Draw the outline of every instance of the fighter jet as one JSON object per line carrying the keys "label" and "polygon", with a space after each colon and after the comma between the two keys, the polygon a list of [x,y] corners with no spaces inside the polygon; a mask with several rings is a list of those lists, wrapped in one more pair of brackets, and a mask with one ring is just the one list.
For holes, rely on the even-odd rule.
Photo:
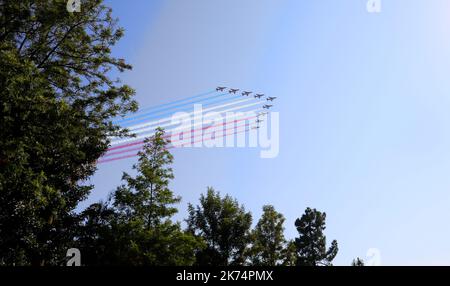
{"label": "fighter jet", "polygon": [[259,123],[263,122],[264,120],[257,119],[256,122],[259,126]]}
{"label": "fighter jet", "polygon": [[265,109],[268,109],[274,105],[263,105],[264,110]]}
{"label": "fighter jet", "polygon": [[236,94],[237,91],[239,91],[239,89],[230,89],[229,91],[230,95],[231,93]]}
{"label": "fighter jet", "polygon": [[257,114],[257,117],[264,116],[268,114],[267,112],[261,112]]}
{"label": "fighter jet", "polygon": [[253,96],[255,97],[253,98],[258,98],[258,99],[264,96],[264,94],[257,94]]}
{"label": "fighter jet", "polygon": [[243,94],[241,95],[246,96],[248,96],[253,92],[245,91],[241,93]]}
{"label": "fighter jet", "polygon": [[269,97],[265,100],[270,101],[272,101],[278,97]]}
{"label": "fighter jet", "polygon": [[227,88],[225,87],[218,87],[217,86],[216,91],[223,91]]}

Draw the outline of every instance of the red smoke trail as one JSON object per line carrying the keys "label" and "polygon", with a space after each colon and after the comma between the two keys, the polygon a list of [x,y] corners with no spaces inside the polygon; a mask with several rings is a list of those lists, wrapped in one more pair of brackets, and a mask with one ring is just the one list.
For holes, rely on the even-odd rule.
{"label": "red smoke trail", "polygon": [[[236,123],[242,121],[256,118],[258,116],[251,116],[253,117],[249,117],[237,120],[233,120],[232,122],[221,123],[216,125],[204,127],[192,130],[190,131],[198,131],[207,129],[212,127],[216,127],[233,123]],[[140,141],[129,143],[113,147],[109,148],[108,148],[107,152],[109,152],[115,150],[133,146],[138,145],[144,144],[144,140],[140,140]],[[176,135],[180,136],[179,135],[185,132],[180,132],[176,134],[166,135],[162,137],[165,139],[172,136]],[[101,157],[103,157],[109,155],[108,153]]]}
{"label": "red smoke trail", "polygon": [[[138,155],[138,153],[137,152],[132,154],[118,157],[109,159],[99,160],[96,162],[99,164],[110,162],[118,160],[130,158],[134,157]],[[232,133],[225,134],[221,136],[216,137],[214,138],[219,138],[224,137],[229,135],[240,134],[238,133],[248,132],[249,130],[250,129],[246,129],[241,131],[236,131]],[[166,148],[167,150],[173,148],[177,148],[181,146],[168,146],[170,147]],[[250,125],[248,124],[244,124],[246,125],[241,125],[235,128],[243,127],[244,126],[246,127]],[[195,143],[203,141],[203,139],[199,140],[192,142]],[[126,152],[130,152],[133,150],[129,150]],[[213,140],[214,139],[209,139],[209,140]],[[208,140],[204,140],[207,141],[209,141]]]}
{"label": "red smoke trail", "polygon": [[[128,149],[120,151],[108,153],[101,157],[107,157],[115,155],[117,155],[130,152],[133,151],[137,151],[142,149],[142,147],[138,147],[136,148]],[[192,139],[197,137],[202,136],[202,137],[206,135],[212,134],[212,132],[204,134],[199,134],[195,136],[192,136],[188,139]],[[228,130],[241,127],[247,125],[242,125],[238,126],[234,126],[229,128],[224,129],[225,133]],[[192,144],[197,142],[199,141],[196,141],[192,142],[186,143],[183,145]],[[225,124],[221,124],[219,125],[216,126],[225,125],[227,124]],[[208,128],[215,127],[213,126],[209,126]],[[182,133],[181,131],[180,133],[174,135],[178,135]],[[231,123],[233,122],[228,122]],[[244,118],[243,120],[245,120]],[[218,138],[220,138],[219,136]],[[174,147],[176,147],[175,145]]]}

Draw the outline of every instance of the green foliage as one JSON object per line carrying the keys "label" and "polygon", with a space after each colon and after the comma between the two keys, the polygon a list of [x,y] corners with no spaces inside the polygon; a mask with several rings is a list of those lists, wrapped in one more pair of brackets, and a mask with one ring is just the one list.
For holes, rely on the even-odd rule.
{"label": "green foliage", "polygon": [[284,227],[283,225],[285,220],[284,216],[276,211],[274,207],[270,205],[263,206],[263,214],[252,233],[252,246],[250,251],[251,255],[251,264],[257,266],[275,266],[281,264],[283,260],[284,254],[283,252],[286,241],[284,237]]}
{"label": "green foliage", "polygon": [[290,240],[286,242],[285,246],[282,251],[282,256],[283,258],[281,266],[296,266],[297,264],[297,248],[294,240]]}
{"label": "green foliage", "polygon": [[353,259],[351,266],[365,266],[364,262],[361,258],[357,257],[356,259]]}
{"label": "green foliage", "polygon": [[108,144],[108,135],[125,135],[111,121],[112,117],[136,109],[136,105],[131,99],[134,90],[108,77],[108,73],[112,68],[121,71],[131,68],[124,61],[111,56],[111,48],[123,34],[123,30],[119,28],[109,9],[99,0],[82,1],[82,13],[67,13],[65,1],[29,0],[18,1],[0,0],[0,207],[0,264],[13,265],[34,265],[59,264],[63,262],[66,249],[70,247],[77,219],[74,209],[81,200],[85,199],[92,187],[81,183],[94,173],[96,160],[106,151]]}
{"label": "green foliage", "polygon": [[165,147],[169,143],[164,137],[164,131],[159,128],[151,139],[147,139],[142,152],[140,152],[139,163],[132,167],[139,173],[135,179],[125,172],[122,179],[127,183],[118,188],[114,194],[114,206],[118,211],[122,219],[126,222],[130,220],[142,219],[142,224],[148,227],[153,227],[159,225],[176,213],[177,209],[171,206],[176,203],[180,203],[181,198],[174,196],[172,192],[168,187],[169,181],[174,178],[171,166],[173,162],[173,157]]}
{"label": "green foliage", "polygon": [[81,250],[82,256],[82,265],[108,265],[108,262],[116,259],[115,257],[116,253],[110,249],[117,249],[118,237],[121,234],[115,231],[116,227],[114,223],[116,215],[113,209],[108,206],[108,204],[100,202],[95,204],[90,205],[87,209],[82,212],[80,225],[76,229],[76,241],[75,246]]}
{"label": "green foliage", "polygon": [[301,218],[295,221],[295,225],[299,234],[299,237],[295,239],[295,243],[297,250],[297,265],[305,266],[331,265],[332,261],[337,254],[338,250],[337,240],[333,240],[329,249],[326,251],[326,238],[323,232],[325,229],[325,224],[326,214],[314,209],[307,208]]}
{"label": "green foliage", "polygon": [[195,250],[202,247],[202,242],[189,233],[182,231],[179,223],[173,223],[170,218],[178,211],[173,205],[179,202],[180,198],[174,196],[168,185],[173,176],[171,166],[173,158],[166,147],[169,142],[165,139],[163,129],[157,129],[156,134],[146,141],[138,162],[133,168],[138,172],[135,178],[124,172],[123,180],[126,182],[115,191],[108,204],[94,204],[83,213],[84,218],[83,235],[79,240],[81,244],[81,249],[87,252],[100,252],[84,261],[87,265],[98,264],[131,265],[193,265],[195,258]]}
{"label": "green foliage", "polygon": [[246,260],[246,255],[250,241],[250,229],[252,221],[251,213],[245,211],[244,207],[239,205],[236,200],[227,195],[222,198],[219,192],[215,192],[212,188],[208,188],[206,196],[202,194],[200,198],[200,205],[195,207],[189,203],[188,209],[189,211],[189,217],[187,220],[189,231],[198,237],[202,237],[206,244],[206,248],[197,252],[197,265],[213,265],[217,266],[230,265],[243,265]]}

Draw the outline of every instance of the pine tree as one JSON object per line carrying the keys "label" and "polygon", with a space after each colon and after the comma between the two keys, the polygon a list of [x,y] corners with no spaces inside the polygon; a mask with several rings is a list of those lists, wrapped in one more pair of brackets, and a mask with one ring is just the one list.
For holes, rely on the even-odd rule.
{"label": "pine tree", "polygon": [[299,237],[295,239],[295,243],[297,250],[297,265],[306,266],[332,265],[332,261],[338,253],[338,245],[336,240],[333,240],[329,249],[326,249],[326,238],[323,232],[325,229],[325,224],[326,214],[314,209],[307,208],[301,218],[295,221],[295,225],[299,234]]}
{"label": "pine tree", "polygon": [[180,202],[181,198],[174,195],[172,191],[168,188],[169,183],[174,177],[171,165],[173,162],[173,157],[166,148],[169,142],[164,136],[164,131],[158,127],[154,136],[145,140],[144,150],[139,153],[139,162],[132,167],[139,174],[135,177],[131,177],[128,173],[124,173],[122,178],[126,183],[119,187],[114,194],[114,206],[118,211],[124,221],[142,219],[142,224],[148,228],[155,227],[164,223],[178,211],[173,205]]}
{"label": "pine tree", "polygon": [[[182,231],[179,223],[173,223],[171,218],[178,210],[173,206],[181,201],[180,197],[174,195],[168,187],[170,180],[174,178],[171,166],[174,159],[166,148],[169,142],[165,138],[163,129],[157,129],[155,135],[145,141],[143,151],[139,153],[139,162],[132,167],[138,174],[134,177],[124,172],[123,178],[124,182],[113,194],[110,201],[110,208],[114,214],[109,217],[113,220],[106,223],[107,228],[105,235],[94,240],[94,244],[100,242],[104,244],[103,248],[107,253],[102,253],[103,261],[93,260],[87,264],[143,265],[190,265],[194,263],[195,257],[195,250],[202,247],[201,241],[189,233]],[[86,222],[93,222],[92,218],[86,213]],[[94,218],[103,213],[98,211],[94,213]],[[105,225],[101,228],[96,227],[97,230],[105,229]],[[84,246],[89,248],[89,243]],[[85,227],[92,225],[88,223]]]}

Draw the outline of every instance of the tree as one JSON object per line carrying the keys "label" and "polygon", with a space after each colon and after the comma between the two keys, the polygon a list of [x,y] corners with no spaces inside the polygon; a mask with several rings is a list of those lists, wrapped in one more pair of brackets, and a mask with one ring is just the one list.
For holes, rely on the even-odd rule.
{"label": "tree", "polygon": [[[155,135],[145,141],[143,151],[139,153],[139,162],[132,167],[137,173],[135,178],[125,172],[122,179],[126,182],[117,189],[106,206],[93,205],[84,212],[85,218],[84,228],[93,231],[85,231],[86,235],[92,233],[100,235],[91,239],[92,235],[85,236],[80,239],[84,244],[84,249],[90,249],[93,244],[99,249],[104,249],[103,253],[87,263],[92,264],[162,265],[192,265],[195,259],[194,250],[200,247],[202,242],[189,233],[182,231],[179,223],[173,223],[170,218],[178,211],[173,205],[180,202],[180,197],[176,197],[168,187],[170,180],[174,178],[171,166],[173,158],[166,147],[170,142],[165,138],[163,129],[157,129]],[[110,217],[99,226],[97,222],[103,217]],[[100,255],[105,260],[97,260]]]}
{"label": "tree", "polygon": [[252,219],[250,212],[246,212],[244,206],[240,206],[236,200],[227,195],[222,198],[219,192],[215,192],[213,188],[208,188],[206,196],[202,194],[200,198],[200,205],[195,207],[190,204],[188,205],[189,216],[187,220],[188,226],[188,231],[203,239],[206,244],[206,248],[197,252],[197,264],[202,265],[213,265],[217,266],[236,265],[243,265],[246,259],[246,255],[250,240],[250,230]]}
{"label": "tree", "polygon": [[295,243],[297,250],[297,265],[306,266],[331,265],[333,260],[337,254],[338,250],[338,245],[336,240],[332,241],[330,248],[326,251],[326,238],[323,232],[325,229],[325,224],[326,214],[314,209],[307,208],[301,218],[295,221],[295,225],[299,234],[299,237],[295,239]]}
{"label": "tree", "polygon": [[173,157],[166,148],[170,142],[165,138],[163,129],[158,128],[153,136],[145,141],[144,149],[139,154],[139,162],[132,167],[138,174],[135,178],[124,172],[122,179],[127,183],[119,187],[113,195],[114,200],[113,205],[125,222],[141,219],[143,226],[148,228],[158,226],[171,218],[178,211],[173,205],[180,202],[181,198],[175,195],[168,187],[170,180],[174,178],[172,168],[170,167],[173,162]]}
{"label": "tree", "polygon": [[294,240],[290,240],[286,242],[284,247],[282,251],[282,255],[283,259],[282,262],[282,266],[295,266],[297,262],[297,250],[296,245]]}
{"label": "tree", "polygon": [[111,118],[136,109],[136,103],[130,99],[135,91],[108,76],[111,69],[123,71],[131,68],[124,60],[111,57],[111,48],[123,36],[123,30],[117,26],[117,20],[111,17],[111,9],[102,4],[102,0],[90,0],[82,1],[80,13],[69,13],[66,9],[66,1],[28,0],[19,1],[0,0],[0,139],[0,229],[0,264],[13,265],[29,265],[60,264],[64,261],[67,248],[73,247],[73,230],[78,218],[74,211],[79,202],[86,198],[93,186],[85,184],[86,179],[96,171],[96,160],[108,149],[108,135],[122,136],[127,134],[112,123]]}
{"label": "tree", "polygon": [[274,207],[270,205],[263,206],[263,214],[252,233],[252,246],[250,251],[251,255],[251,264],[259,266],[274,266],[278,265],[282,262],[284,246],[286,242],[283,232],[284,232],[284,227],[283,225],[285,220],[284,216],[276,211]]}
{"label": "tree", "polygon": [[117,232],[114,223],[117,215],[111,207],[106,203],[100,202],[91,205],[82,212],[80,224],[77,228],[76,237],[76,247],[80,249],[82,256],[82,265],[98,265],[107,264],[111,261],[116,261],[115,256],[115,251],[120,245],[117,238]]}
{"label": "tree", "polygon": [[364,261],[358,257],[355,259],[353,259],[351,266],[365,266]]}

